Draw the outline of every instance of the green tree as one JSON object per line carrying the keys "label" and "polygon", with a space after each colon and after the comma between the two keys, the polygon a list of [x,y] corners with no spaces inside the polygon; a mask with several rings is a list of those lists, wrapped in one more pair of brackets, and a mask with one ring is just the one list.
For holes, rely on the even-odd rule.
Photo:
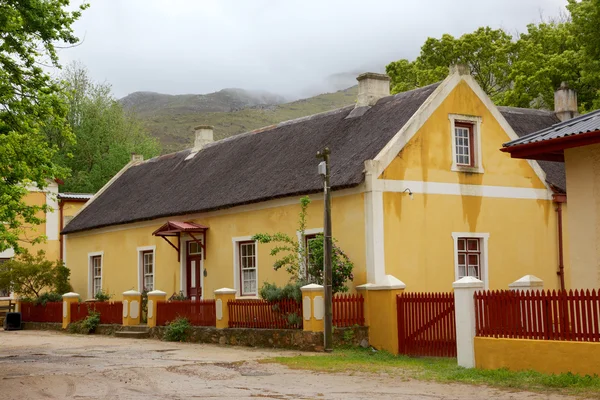
{"label": "green tree", "polygon": [[120,103],[112,96],[110,84],[96,83],[89,78],[87,71],[82,65],[74,63],[66,67],[62,77],[67,97],[68,108],[67,121],[76,137],[76,143],[65,141],[52,130],[47,130],[48,140],[61,148],[56,157],[57,161],[71,170],[71,177],[65,182],[63,190],[78,192],[96,192],[124,166],[129,162],[132,153],[142,154],[147,158],[160,154],[158,142],[148,134],[143,124],[131,114],[124,111]]}
{"label": "green tree", "polygon": [[[39,211],[47,211],[46,206],[27,205],[23,198],[28,194],[27,186],[34,185],[41,189],[47,186],[49,180],[66,177],[67,170],[60,167],[55,160],[56,146],[48,146],[44,130],[51,127],[57,136],[67,142],[72,140],[72,135],[65,121],[67,109],[61,93],[61,88],[41,66],[59,67],[55,43],[75,44],[78,40],[72,30],[72,25],[88,5],[83,5],[74,11],[66,11],[69,0],[5,0],[0,3],[0,177],[0,232],[0,252],[11,247],[18,253],[22,251],[20,238],[26,225],[42,223],[43,219],[39,217]],[[39,236],[33,242],[43,241],[45,237]]]}
{"label": "green tree", "polygon": [[24,249],[21,254],[11,260],[0,264],[0,287],[9,289],[23,297],[39,299],[43,292],[55,292],[61,294],[68,292],[71,288],[69,282],[70,270],[60,261],[53,262],[45,259],[45,252],[40,250],[37,255],[33,255]]}
{"label": "green tree", "polygon": [[521,107],[531,107],[552,109],[554,105],[554,91],[564,82],[577,91],[582,112],[600,106],[600,59],[597,55],[594,43],[600,42],[596,20],[600,0],[583,0],[579,2],[570,1],[569,8],[573,14],[573,22],[568,16],[560,20],[529,24],[526,32],[514,37],[500,29],[494,30],[486,26],[458,38],[445,34],[440,39],[428,38],[421,49],[420,55],[413,62],[405,59],[390,63],[385,69],[392,79],[392,89],[394,93],[412,89],[443,80],[448,75],[448,66],[459,63],[467,65],[477,82],[496,104]]}

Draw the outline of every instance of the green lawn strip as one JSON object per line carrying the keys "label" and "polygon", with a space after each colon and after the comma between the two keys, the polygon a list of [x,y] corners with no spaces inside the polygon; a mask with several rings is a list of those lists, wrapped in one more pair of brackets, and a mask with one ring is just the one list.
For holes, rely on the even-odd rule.
{"label": "green lawn strip", "polygon": [[574,375],[569,373],[556,375],[539,373],[534,371],[513,372],[505,369],[491,370],[468,369],[457,366],[456,359],[436,358],[412,358],[404,356],[395,356],[389,353],[381,351],[374,352],[370,349],[354,349],[337,349],[331,354],[285,357],[277,357],[260,361],[268,363],[278,363],[293,369],[303,369],[321,372],[348,372],[389,373],[405,379],[415,379],[448,383],[464,383],[494,387],[535,391],[550,391],[568,394],[585,394],[600,398],[600,377],[595,377]]}

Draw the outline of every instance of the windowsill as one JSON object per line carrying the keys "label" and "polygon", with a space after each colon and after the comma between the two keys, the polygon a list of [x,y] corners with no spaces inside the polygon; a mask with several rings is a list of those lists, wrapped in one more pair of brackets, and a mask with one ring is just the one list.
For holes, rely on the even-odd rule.
{"label": "windowsill", "polygon": [[484,173],[484,169],[481,167],[476,167],[478,166],[472,167],[468,166],[452,165],[451,170],[451,171],[455,172],[472,173]]}
{"label": "windowsill", "polygon": [[254,295],[236,295],[236,299],[243,300],[245,299],[250,300],[257,300],[261,298],[256,294],[252,294]]}

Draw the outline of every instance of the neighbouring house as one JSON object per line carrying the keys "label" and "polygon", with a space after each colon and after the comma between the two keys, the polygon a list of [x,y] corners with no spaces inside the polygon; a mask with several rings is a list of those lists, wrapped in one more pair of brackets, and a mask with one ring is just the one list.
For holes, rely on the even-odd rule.
{"label": "neighbouring house", "polygon": [[564,169],[560,163],[514,160],[497,150],[504,142],[559,123],[555,112],[495,106],[464,67],[453,67],[448,77],[440,83],[390,96],[388,76],[370,73],[359,75],[359,93],[356,105],[286,122],[214,142],[212,126],[196,127],[194,148],[146,160],[134,159],[103,187],[62,231],[66,242],[66,261],[74,290],[89,298],[102,289],[119,297],[123,291],[160,289],[170,294],[182,291],[191,298],[212,297],[215,288],[233,287],[239,296],[256,296],[263,281],[285,284],[290,277],[283,269],[275,273],[269,245],[258,245],[250,239],[258,232],[296,234],[300,196],[310,195],[307,238],[323,230],[322,180],[318,174],[316,153],[327,145],[331,151],[331,168],[333,236],[355,264],[353,285],[369,284],[395,286],[400,278],[411,291],[449,291],[453,281],[469,274],[483,280],[488,288],[501,289],[526,274],[534,274],[545,281],[546,287],[559,288],[559,251],[558,218],[554,199],[565,194]]}
{"label": "neighbouring house", "polygon": [[[22,247],[30,251],[35,253],[40,250],[45,251],[46,258],[51,261],[63,259],[64,242],[60,232],[63,228],[82,206],[88,200],[92,197],[92,194],[66,193],[59,193],[59,183],[55,181],[51,181],[46,188],[40,190],[36,187],[32,186],[28,188],[29,192],[25,198],[25,202],[29,205],[36,205],[40,206],[47,205],[54,211],[39,216],[44,218],[45,222],[39,225],[33,226],[29,226],[24,229]],[[6,262],[14,257],[16,252],[10,248],[0,253],[0,263]],[[13,294],[7,289],[0,288],[0,300],[13,298]],[[47,238],[43,243],[34,244],[28,243],[32,240],[43,235]]]}
{"label": "neighbouring house", "polygon": [[[571,283],[573,288],[586,289],[597,289],[600,285],[600,109],[575,118],[576,113],[565,112],[561,122],[504,144],[502,151],[509,153],[513,158],[557,162],[563,163],[566,168],[566,185],[569,207],[568,220],[568,234]],[[569,93],[568,100],[576,105],[576,93],[564,85],[560,88]],[[562,101],[557,103],[561,107],[565,104]]]}

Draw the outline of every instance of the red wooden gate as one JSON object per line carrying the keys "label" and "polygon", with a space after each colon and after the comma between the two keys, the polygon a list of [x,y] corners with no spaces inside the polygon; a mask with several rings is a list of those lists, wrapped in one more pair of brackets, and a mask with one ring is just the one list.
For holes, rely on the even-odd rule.
{"label": "red wooden gate", "polygon": [[399,353],[412,356],[452,357],[456,357],[456,338],[454,293],[404,293],[397,296],[397,312]]}

